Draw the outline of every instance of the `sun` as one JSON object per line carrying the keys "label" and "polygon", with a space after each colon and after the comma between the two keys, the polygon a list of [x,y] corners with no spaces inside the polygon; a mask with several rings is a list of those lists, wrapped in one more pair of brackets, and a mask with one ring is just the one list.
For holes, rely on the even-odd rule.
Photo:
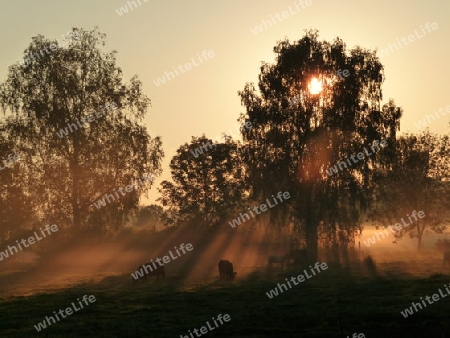
{"label": "sun", "polygon": [[308,88],[311,94],[319,94],[322,90],[323,89],[322,84],[318,79],[314,77],[311,81],[308,86]]}

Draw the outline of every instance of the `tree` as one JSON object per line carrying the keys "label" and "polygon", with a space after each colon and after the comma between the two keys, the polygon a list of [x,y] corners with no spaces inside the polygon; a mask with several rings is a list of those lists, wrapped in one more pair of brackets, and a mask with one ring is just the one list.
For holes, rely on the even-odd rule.
{"label": "tree", "polygon": [[136,227],[142,227],[146,225],[153,225],[153,231],[156,231],[156,227],[158,224],[162,224],[162,220],[164,213],[164,211],[162,207],[158,205],[152,204],[153,205],[146,206],[139,209],[135,222]]}
{"label": "tree", "polygon": [[[251,121],[255,127],[249,130],[243,130],[244,145],[249,147],[252,155],[248,162],[253,195],[263,200],[278,191],[289,191],[292,196],[289,204],[298,225],[303,227],[311,257],[317,257],[318,239],[319,233],[323,233],[330,241],[347,245],[353,240],[355,231],[360,230],[359,216],[368,204],[375,171],[381,166],[379,154],[374,154],[354,163],[330,175],[327,169],[347,159],[382,140],[386,140],[388,149],[394,144],[402,110],[392,102],[381,105],[382,96],[381,85],[384,79],[383,67],[374,52],[358,47],[347,53],[345,44],[338,37],[334,42],[319,41],[317,31],[307,31],[303,38],[291,44],[288,40],[279,42],[274,51],[277,55],[275,64],[262,64],[259,79],[259,94],[253,84],[247,84],[239,94],[247,113],[241,116],[241,121]],[[338,77],[337,71],[347,69],[350,76],[342,80]]]}
{"label": "tree", "polygon": [[[24,226],[28,222],[33,219],[34,216],[30,210],[31,205],[28,197],[26,196],[20,175],[20,154],[14,154],[13,149],[14,145],[13,141],[8,139],[3,127],[0,124],[0,214],[0,243],[9,238],[12,232]],[[18,161],[10,160],[11,159],[18,159]]]}
{"label": "tree", "polygon": [[15,141],[14,150],[24,155],[23,166],[26,191],[33,197],[35,207],[44,212],[47,218],[73,225],[75,229],[88,225],[100,227],[108,222],[112,228],[119,228],[126,214],[137,207],[140,195],[149,190],[153,182],[149,180],[134,190],[99,211],[91,204],[104,194],[137,181],[146,174],[158,175],[161,171],[161,161],[163,154],[159,137],[152,138],[141,123],[151,101],[142,93],[142,84],[135,75],[127,85],[123,82],[121,69],[116,66],[116,51],[105,53],[100,48],[105,45],[105,36],[96,29],[90,31],[74,28],[67,46],[58,48],[55,42],[45,39],[41,34],[34,38],[25,52],[28,61],[23,65],[10,66],[7,79],[0,87],[0,101],[4,112],[8,114],[5,124],[6,133]]}
{"label": "tree", "polygon": [[158,191],[163,195],[160,200],[164,206],[169,206],[171,215],[176,214],[178,219],[172,219],[173,222],[191,221],[195,219],[210,225],[218,224],[241,199],[245,192],[244,169],[239,154],[239,145],[228,138],[224,143],[215,143],[203,135],[202,137],[192,137],[191,143],[180,146],[170,164],[172,178],[173,182],[165,181],[161,183],[162,188]]}
{"label": "tree", "polygon": [[[409,224],[396,233],[396,237],[400,238],[408,233],[412,238],[417,238],[417,249],[421,248],[423,236],[426,230],[442,233],[450,221],[449,209],[450,205],[450,140],[448,136],[438,136],[427,131],[417,135],[407,134],[399,138],[395,152],[395,158],[390,169],[383,176],[378,193],[379,202],[373,213],[374,219],[390,224],[399,223],[403,225],[399,219],[403,218]],[[426,216],[410,223],[407,216],[415,210],[424,212]]]}

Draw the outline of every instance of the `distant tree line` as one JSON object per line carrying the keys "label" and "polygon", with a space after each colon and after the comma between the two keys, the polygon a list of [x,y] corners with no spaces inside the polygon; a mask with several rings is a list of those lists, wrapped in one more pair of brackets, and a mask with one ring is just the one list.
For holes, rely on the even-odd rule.
{"label": "distant tree line", "polygon": [[[288,191],[291,198],[268,212],[267,225],[274,228],[293,227],[297,246],[306,245],[312,257],[317,256],[319,246],[348,248],[353,246],[365,219],[373,219],[384,223],[394,222],[413,210],[424,210],[427,216],[406,232],[418,239],[419,248],[426,229],[442,233],[449,221],[450,191],[450,137],[435,135],[427,131],[417,135],[397,136],[403,111],[392,101],[382,103],[383,66],[374,52],[360,47],[349,50],[339,37],[331,42],[319,40],[317,31],[307,31],[304,37],[292,43],[288,40],[278,42],[274,49],[277,56],[275,64],[262,64],[257,90],[253,83],[247,83],[239,95],[246,112],[237,119],[243,125],[251,123],[252,128],[241,128],[242,142],[226,136],[222,143],[201,135],[180,146],[170,163],[171,180],[162,182],[159,189],[161,206],[139,207],[139,198],[153,186],[153,180],[98,210],[92,206],[93,201],[120,186],[125,186],[146,174],[160,175],[163,155],[161,137],[150,137],[142,121],[150,104],[136,75],[124,84],[121,69],[116,66],[115,52],[105,53],[101,49],[106,37],[95,29],[90,31],[74,28],[77,38],[34,63],[10,66],[7,80],[0,86],[0,100],[5,116],[0,125],[0,161],[12,153],[20,154],[21,160],[1,171],[0,226],[1,233],[48,219],[74,229],[89,229],[100,234],[118,230],[132,221],[137,227],[150,222],[164,222],[171,225],[200,224],[215,227],[225,224],[252,205],[263,202],[279,191]],[[326,169],[381,140],[387,140],[385,148],[332,175],[327,175]],[[118,108],[62,138],[56,134],[73,121],[79,120],[108,105]],[[33,39],[25,54],[36,53],[54,43],[40,35]],[[323,85],[318,93],[308,87],[313,77]],[[350,75],[343,80],[336,75],[338,69],[346,69]],[[214,145],[200,155],[197,150],[206,144]]]}

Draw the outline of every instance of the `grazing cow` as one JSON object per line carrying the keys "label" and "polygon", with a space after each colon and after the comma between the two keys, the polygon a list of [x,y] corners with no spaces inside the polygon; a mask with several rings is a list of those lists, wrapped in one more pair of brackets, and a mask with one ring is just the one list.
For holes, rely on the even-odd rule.
{"label": "grazing cow", "polygon": [[[163,280],[165,277],[165,273],[164,266],[159,266],[158,264],[146,263],[141,265],[135,270],[140,271],[141,271],[141,275],[143,272],[143,277],[133,280],[136,281],[140,279],[145,279],[145,280],[150,276],[156,276],[157,281],[159,281],[159,277],[161,276]],[[156,265],[156,269],[155,269],[153,265]],[[134,279],[132,276],[132,280]],[[139,274],[135,274],[138,275],[139,277]],[[153,271],[150,270],[152,269]]]}
{"label": "grazing cow", "polygon": [[286,254],[281,256],[273,255],[269,255],[268,258],[268,264],[270,265],[273,263],[278,263],[283,267],[286,262],[288,262],[289,258],[289,254]]}
{"label": "grazing cow", "polygon": [[218,264],[219,271],[220,275],[220,278],[225,278],[225,279],[229,278],[230,280],[234,279],[234,276],[238,273],[234,272],[233,264],[227,260],[220,260]]}
{"label": "grazing cow", "polygon": [[308,260],[308,253],[307,249],[300,249],[298,250],[290,250],[289,255],[289,260],[293,260],[293,263],[296,264],[306,264]]}
{"label": "grazing cow", "polygon": [[450,251],[444,251],[443,258],[443,268],[447,262],[448,265],[449,263],[450,265]]}

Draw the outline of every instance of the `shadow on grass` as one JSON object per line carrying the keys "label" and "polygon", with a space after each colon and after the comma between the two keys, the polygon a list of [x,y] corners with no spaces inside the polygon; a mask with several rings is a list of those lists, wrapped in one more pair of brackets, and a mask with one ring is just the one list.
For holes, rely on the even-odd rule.
{"label": "shadow on grass", "polygon": [[188,330],[198,329],[219,314],[229,314],[232,320],[207,333],[211,337],[344,337],[360,331],[368,337],[440,337],[442,333],[450,334],[448,315],[450,311],[450,301],[445,298],[405,319],[400,312],[422,297],[436,293],[450,278],[445,275],[420,278],[364,274],[364,267],[357,264],[343,267],[340,263],[329,262],[328,269],[271,299],[265,294],[285,280],[303,273],[304,266],[290,266],[286,268],[259,269],[249,274],[247,278],[230,281],[211,279],[192,284],[186,284],[184,275],[169,276],[161,283],[152,278],[144,283],[133,284],[129,274],[105,277],[99,282],[87,282],[56,292],[0,300],[0,337],[32,337],[38,334],[34,326],[55,311],[66,308],[84,295],[95,295],[96,302],[48,327],[38,335],[47,334],[53,337],[175,337],[189,334]]}

